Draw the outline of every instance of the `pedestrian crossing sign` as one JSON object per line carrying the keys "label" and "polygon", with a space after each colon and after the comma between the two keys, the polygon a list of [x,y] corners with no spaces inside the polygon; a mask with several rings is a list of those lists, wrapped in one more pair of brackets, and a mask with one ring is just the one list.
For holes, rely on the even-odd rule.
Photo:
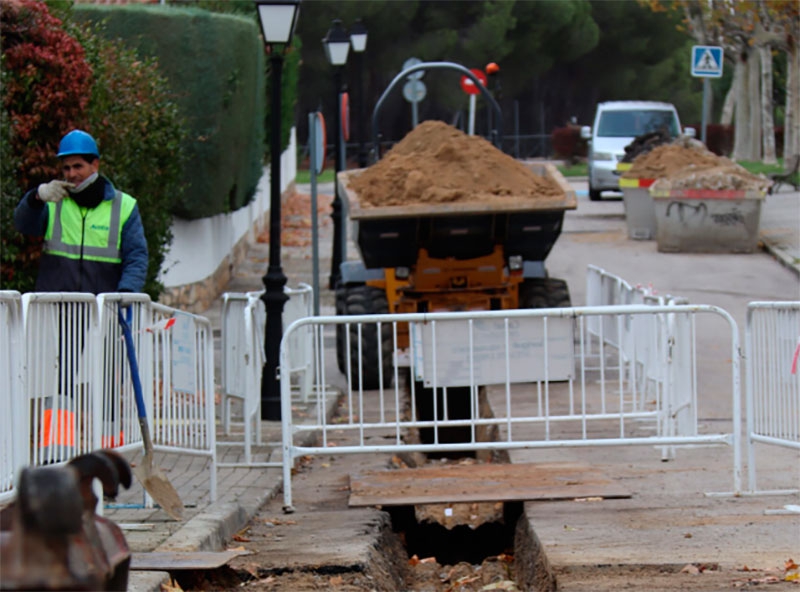
{"label": "pedestrian crossing sign", "polygon": [[692,64],[691,75],[694,77],[701,77],[718,78],[722,76],[723,64],[723,51],[722,47],[714,46],[693,46],[692,51]]}

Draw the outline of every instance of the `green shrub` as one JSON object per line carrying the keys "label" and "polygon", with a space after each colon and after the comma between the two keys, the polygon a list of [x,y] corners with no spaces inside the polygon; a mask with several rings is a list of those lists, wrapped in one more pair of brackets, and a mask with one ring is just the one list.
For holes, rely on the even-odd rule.
{"label": "green shrub", "polygon": [[45,4],[31,0],[22,0],[18,2],[0,2],[0,27],[2,43],[2,92],[3,114],[0,148],[2,155],[2,176],[0,182],[0,282],[2,289],[33,290],[41,247],[41,239],[21,236],[13,227],[13,211],[26,190],[61,174],[55,156],[61,136],[74,127],[82,127],[86,122],[85,113],[89,98],[92,72],[85,60],[83,49],[77,41],[63,30],[61,21],[50,14]]}
{"label": "green shrub", "polygon": [[64,133],[76,127],[84,128],[96,137],[101,151],[101,169],[119,188],[137,197],[150,252],[150,259],[145,291],[155,300],[162,289],[157,279],[171,237],[169,204],[180,191],[180,176],[184,163],[179,146],[186,133],[164,82],[153,62],[138,60],[133,53],[96,35],[92,29],[63,22],[49,13],[46,4],[30,0],[14,3],[2,2],[2,114],[0,198],[0,255],[2,288],[25,292],[33,289],[41,243],[21,236],[13,227],[13,211],[25,191],[60,174],[56,153],[58,144]]}
{"label": "green shrub", "polygon": [[103,23],[103,35],[110,39],[120,39],[142,59],[156,58],[191,132],[182,143],[190,161],[182,176],[186,188],[172,205],[172,213],[186,219],[198,219],[236,210],[250,202],[263,172],[264,130],[260,123],[264,112],[264,49],[258,33],[258,25],[253,19],[234,15],[212,13],[204,10],[157,6],[123,5],[106,6],[82,4],[74,6],[75,17],[85,22]]}
{"label": "green shrub", "polygon": [[137,199],[148,245],[149,261],[145,290],[154,300],[164,289],[158,278],[172,238],[172,206],[184,190],[183,175],[187,161],[182,142],[189,132],[164,78],[160,73],[155,59],[140,60],[133,51],[119,44],[106,41],[89,25],[74,26],[76,35],[83,45],[96,78],[87,112],[91,130],[100,147],[102,171],[117,187]]}

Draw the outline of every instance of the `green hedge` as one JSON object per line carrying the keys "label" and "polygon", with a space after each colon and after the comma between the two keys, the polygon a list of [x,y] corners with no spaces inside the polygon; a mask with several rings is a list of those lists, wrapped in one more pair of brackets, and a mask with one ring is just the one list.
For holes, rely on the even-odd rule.
{"label": "green hedge", "polygon": [[119,38],[143,57],[155,57],[158,61],[160,70],[167,79],[191,132],[183,147],[189,159],[184,175],[186,191],[174,201],[172,213],[185,219],[197,219],[239,209],[251,200],[263,170],[265,139],[263,122],[265,118],[265,55],[257,24],[253,19],[199,10],[157,6],[75,4],[74,19],[104,23],[103,32],[110,39]]}

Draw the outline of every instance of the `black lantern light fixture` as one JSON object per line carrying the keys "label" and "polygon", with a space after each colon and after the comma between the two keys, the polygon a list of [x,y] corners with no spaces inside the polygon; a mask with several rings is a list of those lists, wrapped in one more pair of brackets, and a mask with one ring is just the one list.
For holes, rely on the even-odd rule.
{"label": "black lantern light fixture", "polygon": [[[269,261],[267,272],[263,279],[265,290],[262,297],[266,312],[265,343],[265,362],[262,373],[261,394],[261,419],[281,420],[281,392],[278,372],[280,345],[282,337],[282,317],[284,305],[288,298],[284,290],[287,279],[281,267],[281,83],[284,50],[291,42],[298,16],[300,0],[255,0],[257,10],[266,49],[269,55],[271,76],[270,117],[270,228]],[[284,45],[279,50],[275,44]]]}
{"label": "black lantern light fixture", "polygon": [[366,130],[366,102],[364,58],[367,42],[368,32],[361,19],[357,19],[350,30],[350,35],[352,50],[358,55],[359,77],[360,86],[359,91],[359,136],[358,163],[359,167],[363,168],[367,166],[367,154],[365,146]]}
{"label": "black lantern light fixture", "polygon": [[334,84],[336,97],[335,104],[334,131],[333,136],[335,165],[334,196],[332,207],[333,232],[332,265],[329,285],[329,289],[335,289],[340,277],[340,268],[345,250],[345,235],[343,221],[343,205],[338,193],[338,184],[335,176],[344,169],[344,152],[341,148],[342,111],[341,104],[341,86],[342,70],[347,61],[351,40],[341,21],[336,18],[322,41],[324,46],[327,59],[334,68]]}

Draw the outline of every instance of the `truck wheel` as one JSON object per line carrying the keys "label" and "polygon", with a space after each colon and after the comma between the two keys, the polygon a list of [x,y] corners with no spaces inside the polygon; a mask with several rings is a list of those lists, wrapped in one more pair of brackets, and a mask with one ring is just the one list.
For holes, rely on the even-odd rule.
{"label": "truck wheel", "polygon": [[590,201],[600,201],[601,199],[601,190],[597,190],[593,189],[590,187],[588,192]]}
{"label": "truck wheel", "polygon": [[567,284],[564,280],[552,278],[530,278],[524,280],[520,287],[520,308],[530,309],[537,308],[552,308],[571,307],[571,301]]}
{"label": "truck wheel", "polygon": [[[350,348],[349,357],[353,388],[376,389],[380,387],[380,378],[379,363],[383,371],[383,388],[391,387],[393,376],[393,345],[391,324],[382,324],[380,337],[377,333],[378,325],[370,323],[361,326],[361,369],[363,384],[359,382],[359,327],[352,324],[349,329],[350,339]],[[343,288],[343,315],[388,314],[389,309],[385,291],[364,285],[356,285]],[[342,331],[337,331],[337,360],[341,352],[343,359],[346,346],[346,325],[340,325]],[[345,367],[344,358],[341,365]],[[342,371],[346,373],[346,366]]]}

